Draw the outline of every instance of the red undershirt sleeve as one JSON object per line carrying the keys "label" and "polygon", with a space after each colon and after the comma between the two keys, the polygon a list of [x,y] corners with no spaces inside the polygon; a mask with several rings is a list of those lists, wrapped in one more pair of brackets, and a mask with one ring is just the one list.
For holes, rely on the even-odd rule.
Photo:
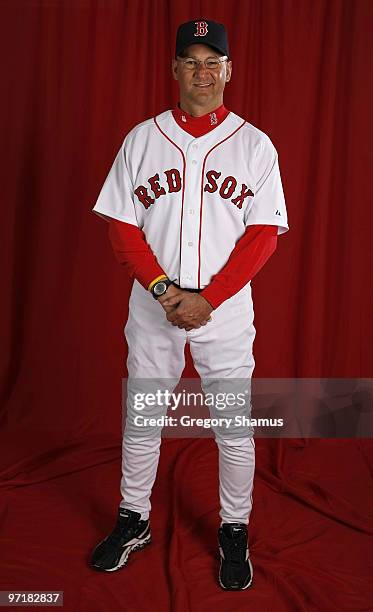
{"label": "red undershirt sleeve", "polygon": [[130,277],[136,278],[146,290],[155,278],[165,274],[150,247],[146,241],[144,232],[136,226],[116,219],[111,219],[109,223],[109,238],[117,260],[123,265]]}
{"label": "red undershirt sleeve", "polygon": [[237,242],[227,262],[220,271],[213,277],[211,283],[200,293],[209,303],[215,309],[227,299],[234,295],[248,283],[258,272],[276,249],[277,243],[277,235],[278,227],[274,225],[252,225],[246,228],[245,233]]}

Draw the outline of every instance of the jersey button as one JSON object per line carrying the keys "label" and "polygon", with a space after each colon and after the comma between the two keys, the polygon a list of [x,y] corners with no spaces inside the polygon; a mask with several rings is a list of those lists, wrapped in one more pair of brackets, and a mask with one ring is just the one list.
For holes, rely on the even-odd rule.
{"label": "jersey button", "polygon": [[197,164],[197,161],[196,160],[192,160],[192,164],[195,165]]}
{"label": "jersey button", "polygon": [[197,148],[198,150],[198,145],[197,144],[193,144],[192,148],[196,150]]}
{"label": "jersey button", "polygon": [[189,215],[190,213],[191,215],[194,214],[194,209],[189,209],[188,213],[189,211]]}
{"label": "jersey button", "polygon": [[193,246],[193,242],[188,242],[188,246],[191,246],[189,247]]}

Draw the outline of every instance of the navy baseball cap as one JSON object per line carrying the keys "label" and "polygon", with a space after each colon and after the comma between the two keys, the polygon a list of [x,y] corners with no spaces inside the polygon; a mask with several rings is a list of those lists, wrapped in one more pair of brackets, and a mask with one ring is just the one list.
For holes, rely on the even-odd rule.
{"label": "navy baseball cap", "polygon": [[229,57],[228,36],[224,25],[211,20],[201,19],[197,19],[181,24],[178,29],[176,37],[176,56],[180,55],[188,46],[195,44],[205,44],[215,49],[224,55]]}

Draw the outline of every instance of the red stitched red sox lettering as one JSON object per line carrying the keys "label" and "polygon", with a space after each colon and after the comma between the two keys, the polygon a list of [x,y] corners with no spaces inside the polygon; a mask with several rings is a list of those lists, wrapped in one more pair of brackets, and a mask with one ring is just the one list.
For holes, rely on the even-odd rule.
{"label": "red stitched red sox lettering", "polygon": [[[248,186],[243,183],[240,185],[236,178],[230,175],[222,179],[222,173],[215,170],[208,170],[205,175],[204,192],[214,193],[218,190],[221,198],[225,200],[229,199],[238,209],[242,209],[243,204],[246,198],[254,196],[254,194]],[[134,191],[139,200],[147,210],[155,201],[155,200],[166,194],[166,187],[168,193],[175,193],[180,191],[182,187],[182,179],[178,169],[172,168],[161,173],[157,173],[150,177],[148,180],[153,197],[145,185],[139,185]],[[165,178],[159,178],[163,174]],[[230,198],[234,195],[236,197]]]}

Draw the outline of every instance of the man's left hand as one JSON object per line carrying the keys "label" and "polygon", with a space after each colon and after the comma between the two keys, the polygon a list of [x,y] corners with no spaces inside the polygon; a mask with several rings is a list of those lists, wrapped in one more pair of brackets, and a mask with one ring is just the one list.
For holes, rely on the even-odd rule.
{"label": "man's left hand", "polygon": [[213,309],[207,300],[199,294],[185,291],[176,296],[168,298],[161,304],[166,307],[178,305],[173,310],[167,313],[167,320],[171,322],[173,326],[177,326],[182,329],[198,328],[211,319],[210,315]]}

